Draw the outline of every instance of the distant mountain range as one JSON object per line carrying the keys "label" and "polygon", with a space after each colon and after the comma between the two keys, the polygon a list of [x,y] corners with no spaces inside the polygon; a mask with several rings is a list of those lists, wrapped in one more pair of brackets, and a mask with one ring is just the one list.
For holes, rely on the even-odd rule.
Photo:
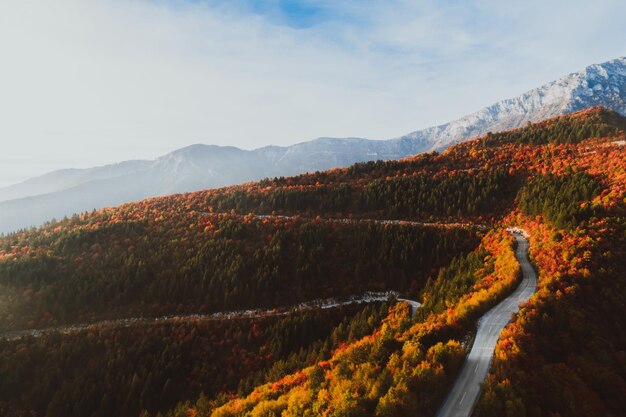
{"label": "distant mountain range", "polygon": [[505,100],[449,123],[413,132],[398,138],[386,140],[371,140],[359,138],[321,138],[284,147],[268,146],[249,151],[237,148],[197,144],[177,150],[153,161],[130,161],[87,169],[70,169],[55,171],[8,187],[0,188],[0,232],[5,233],[75,213],[150,197],[223,186],[275,176],[288,176],[306,172],[346,166],[359,161],[398,159],[426,151],[440,151],[453,144],[494,131],[506,130],[553,116],[572,112],[594,106],[604,106],[626,116],[626,56],[600,64],[596,64],[530,91],[518,97]]}

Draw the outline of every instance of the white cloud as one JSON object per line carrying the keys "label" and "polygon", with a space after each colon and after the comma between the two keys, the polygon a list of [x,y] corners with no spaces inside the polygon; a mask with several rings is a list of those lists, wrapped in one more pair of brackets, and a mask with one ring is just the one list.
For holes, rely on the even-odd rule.
{"label": "white cloud", "polygon": [[[84,166],[133,158],[150,158],[188,144],[202,142],[251,148],[268,144],[286,144],[326,135],[386,138],[448,120],[588,65],[624,54],[626,8],[621,1],[569,2],[499,2],[488,0],[474,2],[406,1],[324,1],[327,19],[305,29],[295,29],[267,17],[250,13],[242,3],[186,4],[179,1],[115,0],[92,1],[76,0],[14,0],[0,4],[0,141],[6,158],[48,161],[39,171],[55,166]],[[0,166],[0,184],[15,180],[14,170],[7,165]],[[33,168],[29,175],[42,173]]]}

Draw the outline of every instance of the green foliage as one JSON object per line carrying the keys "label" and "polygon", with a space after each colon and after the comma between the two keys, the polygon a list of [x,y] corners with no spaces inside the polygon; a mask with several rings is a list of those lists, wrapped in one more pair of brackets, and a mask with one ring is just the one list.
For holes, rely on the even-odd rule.
{"label": "green foliage", "polygon": [[506,196],[510,194],[513,181],[507,171],[500,169],[494,169],[488,171],[471,174],[467,173],[462,173],[434,180],[426,176],[418,176],[396,177],[390,180],[380,179],[372,181],[366,188],[358,205],[372,212],[383,211],[389,211],[393,216],[412,217],[410,216],[427,217],[429,213],[436,213],[440,216],[460,217],[475,216],[491,212],[507,200]]}
{"label": "green foliage", "polygon": [[[372,333],[386,315],[390,304],[384,304],[379,307],[375,305],[369,305],[364,307],[354,315],[348,315],[330,331],[325,333],[317,333],[318,340],[303,347],[302,340],[309,340],[312,336],[312,329],[316,326],[311,320],[313,316],[309,315],[299,318],[295,316],[290,321],[281,321],[268,332],[267,352],[274,358],[281,358],[272,363],[269,369],[253,373],[241,379],[237,390],[239,395],[246,395],[255,387],[268,382],[279,380],[283,377],[300,369],[305,365],[309,365],[328,358],[332,349],[343,343],[350,343]],[[324,323],[317,323],[318,327],[329,327]]]}
{"label": "green foliage", "polygon": [[576,227],[582,221],[589,219],[595,213],[591,207],[591,200],[601,192],[602,186],[597,179],[590,175],[582,173],[570,174],[560,176],[548,175],[535,178],[527,183],[520,191],[518,197],[519,206],[524,214],[533,216],[542,215],[557,228],[570,230]]}
{"label": "green foliage", "polygon": [[450,262],[449,266],[445,267],[440,270],[436,279],[429,279],[423,293],[424,304],[422,314],[426,314],[430,312],[440,313],[456,303],[461,296],[467,293],[480,277],[478,273],[481,269],[483,276],[488,267],[493,268],[493,261],[489,265],[485,265],[485,259],[489,253],[483,246],[476,250],[471,252],[463,257],[456,257]]}
{"label": "green foliage", "polygon": [[[154,325],[139,325],[127,328],[98,328],[72,335],[52,335],[13,341],[0,341],[0,415],[10,415],[9,409],[33,410],[36,415],[57,416],[137,416],[142,409],[147,413],[170,409],[182,398],[198,398],[196,404],[201,409],[209,410],[208,398],[215,398],[218,392],[239,390],[240,394],[247,394],[250,388],[326,358],[339,344],[351,341],[373,331],[387,312],[390,304],[355,306],[306,312],[279,318]],[[184,403],[176,409],[185,410]]]}
{"label": "green foliage", "polygon": [[[280,416],[395,416],[410,415],[421,416],[434,415],[463,363],[466,351],[459,340],[470,331],[471,326],[464,318],[477,312],[483,313],[516,283],[519,268],[510,268],[510,263],[515,262],[512,247],[513,239],[506,231],[490,231],[482,240],[484,247],[477,250],[484,263],[483,268],[490,271],[489,278],[482,276],[466,297],[456,303],[454,311],[438,314],[431,311],[426,317],[411,318],[406,304],[397,304],[377,332],[335,352],[331,359],[275,382],[257,387],[249,396],[234,399],[214,410],[210,415],[214,417],[246,417],[260,411],[282,407]],[[485,251],[489,251],[490,257],[481,257]],[[455,267],[452,271],[463,270]]]}
{"label": "green foliage", "polygon": [[108,318],[208,312],[287,305],[318,298],[346,296],[381,290],[417,291],[422,288],[428,275],[447,263],[453,255],[470,251],[477,242],[477,235],[469,229],[446,229],[408,225],[386,225],[370,223],[338,223],[318,221],[288,221],[266,222],[256,219],[245,221],[235,217],[203,216],[213,222],[212,230],[181,228],[156,229],[145,222],[134,223],[121,232],[117,225],[103,226],[93,231],[67,231],[46,237],[45,252],[24,255],[15,261],[0,262],[0,283],[19,292],[12,315],[0,317],[0,325],[5,328],[23,328],[34,324],[41,326]]}
{"label": "green foliage", "polygon": [[[498,212],[498,208],[505,207],[514,193],[515,182],[505,169],[495,169],[473,173],[461,172],[454,175],[434,177],[427,173],[388,177],[385,173],[393,173],[392,169],[398,169],[398,161],[363,163],[349,168],[341,182],[334,181],[329,184],[313,187],[305,186],[275,187],[263,194],[241,190],[228,193],[209,193],[200,205],[215,207],[216,212],[234,210],[240,213],[270,213],[335,216],[352,214],[356,217],[423,219],[447,217],[459,219],[480,215],[485,216]],[[368,177],[374,177],[364,184],[354,182],[352,175],[367,172],[369,168]],[[328,180],[326,176],[317,173],[306,178],[308,184]],[[406,163],[404,168],[415,166],[415,170],[425,163],[420,159],[418,164]],[[380,175],[373,175],[372,171],[381,171]],[[273,184],[281,184],[280,178]]]}
{"label": "green foliage", "polygon": [[538,123],[530,123],[522,128],[507,131],[488,134],[484,140],[487,145],[492,146],[508,143],[537,145],[552,144],[573,144],[589,138],[598,138],[616,135],[626,128],[624,118],[611,111],[604,110],[591,113],[586,117],[571,117],[565,116]]}
{"label": "green foliage", "polygon": [[[432,153],[400,161],[367,162],[340,169],[148,200],[50,223],[42,228],[0,237],[0,329],[42,327],[107,318],[155,316],[289,305],[312,299],[390,289],[423,295],[425,303],[414,318],[399,303],[380,324],[387,307],[346,308],[293,316],[214,323],[191,322],[126,328],[96,327],[82,333],[0,342],[0,416],[74,415],[109,416],[206,416],[221,405],[215,415],[348,416],[434,415],[463,360],[466,345],[461,344],[478,317],[516,285],[519,269],[510,247],[512,238],[500,230],[486,233],[476,251],[480,233],[457,226],[427,226],[359,221],[353,219],[397,219],[433,222],[497,223],[518,202],[523,214],[541,217],[561,229],[535,235],[548,237],[535,254],[539,257],[553,245],[565,246],[540,267],[559,272],[541,279],[543,303],[531,311],[532,301],[505,331],[507,362],[496,363],[499,378],[487,385],[479,412],[484,415],[573,416],[619,415],[624,408],[623,325],[618,318],[624,303],[624,227],[606,224],[607,216],[624,213],[623,152],[617,134],[626,119],[605,110],[593,109],[462,144],[441,154]],[[580,241],[594,221],[604,222],[590,242],[606,245],[600,251],[573,249],[571,229]],[[572,171],[560,176],[565,166],[602,173],[597,177]],[[273,213],[294,218],[252,216]],[[580,141],[612,135],[607,141]],[[553,172],[527,181],[539,172]],[[602,191],[593,208],[589,202]]]}

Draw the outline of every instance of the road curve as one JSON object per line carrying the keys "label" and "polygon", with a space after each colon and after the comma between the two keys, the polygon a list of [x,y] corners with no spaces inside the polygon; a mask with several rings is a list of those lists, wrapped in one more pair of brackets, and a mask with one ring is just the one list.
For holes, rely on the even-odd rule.
{"label": "road curve", "polygon": [[[319,221],[342,224],[366,224],[389,225],[397,225],[416,226],[447,229],[452,228],[471,228],[481,230],[487,230],[491,227],[487,224],[473,223],[449,222],[424,222],[408,220],[394,219],[351,218],[331,218],[333,217],[318,218],[298,216],[281,215],[263,214],[252,214],[252,217],[259,220],[268,219],[284,219],[282,220],[298,219],[306,221]],[[221,214],[200,211],[199,215],[204,215]],[[243,219],[247,215],[238,215]]]}
{"label": "road curve", "polygon": [[402,298],[397,298],[399,294],[397,291],[386,291],[384,292],[367,292],[361,295],[355,295],[342,299],[333,298],[312,300],[295,305],[264,309],[241,310],[203,314],[171,315],[152,318],[135,317],[120,319],[104,320],[96,322],[64,325],[39,329],[29,329],[0,332],[0,340],[14,341],[27,337],[39,337],[52,334],[72,334],[86,331],[93,327],[128,327],[139,325],[161,324],[196,321],[216,321],[284,316],[299,312],[330,309],[353,304],[364,304],[385,301],[393,297],[399,302],[405,302],[409,304],[413,313],[421,306],[420,302]]}
{"label": "road curve", "polygon": [[486,377],[495,348],[496,343],[502,330],[511,320],[511,315],[519,310],[518,304],[529,299],[536,290],[537,280],[537,275],[528,258],[528,242],[521,234],[513,232],[514,237],[517,241],[516,257],[522,269],[523,279],[517,289],[509,296],[486,313],[479,321],[476,337],[459,376],[436,417],[465,417],[470,416],[477,401],[480,393],[480,384]]}

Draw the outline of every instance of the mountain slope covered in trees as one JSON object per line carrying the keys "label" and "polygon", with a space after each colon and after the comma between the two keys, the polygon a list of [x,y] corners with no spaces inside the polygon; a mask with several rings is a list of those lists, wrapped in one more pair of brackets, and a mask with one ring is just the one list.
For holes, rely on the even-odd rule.
{"label": "mountain slope covered in trees", "polygon": [[268,146],[253,150],[198,144],[174,151],[153,161],[133,161],[81,170],[61,170],[8,187],[0,188],[0,233],[40,224],[55,217],[59,219],[79,212],[177,192],[186,192],[256,180],[266,177],[295,175],[301,173],[347,166],[356,162],[399,159],[423,152],[440,151],[453,144],[486,134],[515,128],[553,116],[565,114],[595,106],[603,106],[626,116],[626,57],[621,57],[610,61],[593,65],[511,99],[504,100],[449,123],[413,132],[394,139],[382,140],[371,140],[356,138],[321,138],[284,147]]}
{"label": "mountain slope covered in trees", "polygon": [[[341,297],[369,290],[395,290],[424,303],[413,316],[406,303],[346,307],[346,311],[223,323],[169,323],[114,329],[95,327],[85,332],[0,340],[0,413],[11,416],[121,415],[272,416],[383,416],[434,416],[456,375],[471,340],[477,319],[515,287],[520,275],[507,226],[518,226],[530,231],[531,255],[539,269],[539,291],[505,330],[477,412],[482,415],[531,416],[621,415],[625,382],[623,324],[626,212],[626,119],[606,109],[595,108],[461,143],[441,153],[430,153],[396,161],[359,163],[345,168],[149,200],[84,214],[0,239],[0,330],[6,331],[122,317],[212,312],[235,307],[276,307],[318,297]],[[77,399],[105,397],[113,400],[100,402]]]}

